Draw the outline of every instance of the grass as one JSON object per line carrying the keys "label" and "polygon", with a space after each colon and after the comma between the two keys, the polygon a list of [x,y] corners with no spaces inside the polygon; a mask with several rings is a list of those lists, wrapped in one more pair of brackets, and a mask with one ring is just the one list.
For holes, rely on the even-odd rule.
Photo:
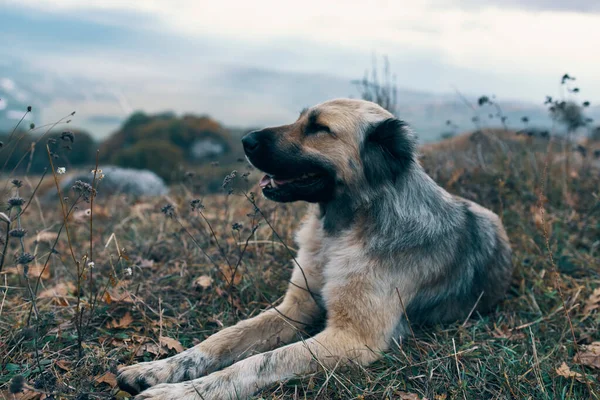
{"label": "grass", "polygon": [[[187,183],[173,186],[170,197],[134,201],[102,192],[102,180],[93,184],[98,194],[92,205],[84,199],[85,189],[62,194],[70,199],[62,206],[58,199],[45,205],[32,196],[38,181],[22,178],[24,187],[10,189],[11,195],[18,193],[27,203],[10,209],[11,231],[19,224],[28,232],[24,238],[8,237],[0,280],[0,391],[2,398],[124,398],[128,395],[115,387],[114,376],[118,366],[165,357],[195,344],[222,328],[257,314],[282,299],[292,267],[293,236],[304,211],[304,204],[281,205],[263,199],[251,184],[260,177],[238,162],[223,194],[206,196],[196,190],[204,178],[196,173]],[[475,201],[501,215],[513,246],[515,270],[510,291],[494,312],[447,325],[430,327],[414,327],[414,336],[401,339],[381,360],[368,367],[337,368],[272,386],[259,393],[256,398],[429,399],[588,399],[599,394],[598,368],[575,360],[577,351],[586,352],[585,345],[600,340],[600,315],[592,294],[600,285],[600,174],[587,160],[569,153],[568,169],[562,144],[543,138],[523,138],[507,132],[486,131],[423,148],[423,164],[435,180],[451,192]],[[25,266],[15,261],[23,252],[35,255],[35,260]],[[0,219],[1,237],[5,237],[9,223]],[[29,388],[19,395],[10,394],[11,389]],[[573,376],[558,370],[564,362]],[[46,179],[62,178],[49,172]]]}

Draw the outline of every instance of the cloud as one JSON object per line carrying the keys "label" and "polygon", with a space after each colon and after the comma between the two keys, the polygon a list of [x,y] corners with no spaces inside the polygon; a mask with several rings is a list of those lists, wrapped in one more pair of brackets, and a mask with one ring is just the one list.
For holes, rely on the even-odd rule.
{"label": "cloud", "polygon": [[[389,55],[393,71],[398,75],[398,84],[422,91],[451,92],[455,86],[465,93],[498,95],[501,99],[520,98],[541,103],[546,94],[554,95],[559,77],[566,72],[577,76],[583,95],[594,103],[600,96],[600,77],[597,73],[600,57],[592,38],[600,37],[600,14],[583,13],[591,2],[575,1],[564,7],[558,1],[476,0],[375,1],[369,2],[356,0],[340,1],[304,0],[298,3],[267,0],[240,1],[154,0],[127,2],[116,0],[4,0],[0,15],[0,37],[9,39],[10,47],[0,47],[0,61],[16,57],[57,79],[40,78],[37,86],[45,83],[48,93],[65,93],[59,102],[53,102],[57,115],[83,107],[92,114],[115,115],[134,109],[210,112],[236,123],[263,123],[290,116],[294,98],[311,99],[311,90],[324,95],[346,95],[347,81],[360,77],[369,66],[373,52]],[[312,86],[313,76],[324,76],[339,83],[324,87],[329,93]]]}
{"label": "cloud", "polygon": [[[464,7],[474,8],[478,8],[491,6],[505,8],[514,8],[523,10],[540,11],[553,11],[585,13],[596,13],[600,12],[600,2],[592,0],[459,0]],[[446,4],[453,4],[445,1],[442,2]]]}

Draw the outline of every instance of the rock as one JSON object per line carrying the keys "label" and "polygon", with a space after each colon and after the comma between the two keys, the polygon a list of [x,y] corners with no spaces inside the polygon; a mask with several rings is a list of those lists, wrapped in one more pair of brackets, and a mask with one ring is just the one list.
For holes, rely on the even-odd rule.
{"label": "rock", "polygon": [[217,138],[206,137],[195,141],[191,146],[190,153],[193,159],[202,161],[223,154],[227,151],[227,144],[223,141],[218,141]]}
{"label": "rock", "polygon": [[[101,167],[104,178],[97,185],[98,196],[121,194],[131,195],[135,197],[150,196],[161,196],[167,194],[169,190],[163,179],[153,172],[147,170],[143,170],[111,166]],[[86,172],[76,173],[63,179],[61,183],[61,191],[66,195],[72,196],[71,187],[79,180],[91,184],[93,179],[94,174],[88,171]]]}

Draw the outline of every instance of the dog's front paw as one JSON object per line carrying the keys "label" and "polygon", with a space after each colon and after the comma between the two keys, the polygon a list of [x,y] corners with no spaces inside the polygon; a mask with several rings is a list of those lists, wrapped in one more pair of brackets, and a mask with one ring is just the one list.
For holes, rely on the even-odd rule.
{"label": "dog's front paw", "polygon": [[200,392],[202,384],[198,383],[195,384],[191,381],[189,382],[170,384],[162,384],[154,386],[144,391],[135,397],[135,400],[188,400],[197,399],[212,400],[213,398],[208,394]]}
{"label": "dog's front paw", "polygon": [[140,363],[121,368],[118,372],[117,378],[118,386],[123,390],[131,394],[137,394],[151,387],[161,383],[170,382],[172,375],[172,366],[164,360]]}

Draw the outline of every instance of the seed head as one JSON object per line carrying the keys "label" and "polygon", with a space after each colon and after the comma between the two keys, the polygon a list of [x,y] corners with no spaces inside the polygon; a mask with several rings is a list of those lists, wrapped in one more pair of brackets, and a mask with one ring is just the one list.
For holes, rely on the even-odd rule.
{"label": "seed head", "polygon": [[204,209],[204,205],[202,203],[200,199],[195,199],[190,202],[191,209],[194,210],[200,210]]}
{"label": "seed head", "polygon": [[233,170],[232,172],[225,177],[222,185],[223,189],[225,189],[229,188],[229,193],[231,194],[232,192],[232,188],[231,190],[230,186],[236,177],[237,175],[237,170]]}
{"label": "seed head", "polygon": [[9,231],[9,235],[10,237],[19,238],[26,236],[27,232],[26,230],[19,228],[17,229],[13,229]]}
{"label": "seed head", "polygon": [[23,205],[24,203],[24,199],[18,196],[14,196],[14,197],[9,198],[8,202],[9,206],[9,208],[15,207],[19,207]]}
{"label": "seed head", "polygon": [[91,197],[96,195],[95,191],[90,184],[87,183],[80,180],[77,180],[73,186],[73,190],[84,198],[84,200],[89,202]]}
{"label": "seed head", "polygon": [[169,218],[173,218],[175,214],[175,210],[174,208],[171,204],[167,204],[161,208],[161,212],[166,216]]}
{"label": "seed head", "polygon": [[20,188],[23,186],[22,181],[17,179],[12,180],[11,182],[15,187]]}
{"label": "seed head", "polygon": [[63,131],[61,135],[61,139],[67,141],[67,140],[71,142],[72,144],[74,141],[74,135],[72,132],[68,131]]}
{"label": "seed head", "polygon": [[32,254],[26,252],[21,254],[17,257],[17,263],[19,264],[26,265],[32,262],[35,258]]}

